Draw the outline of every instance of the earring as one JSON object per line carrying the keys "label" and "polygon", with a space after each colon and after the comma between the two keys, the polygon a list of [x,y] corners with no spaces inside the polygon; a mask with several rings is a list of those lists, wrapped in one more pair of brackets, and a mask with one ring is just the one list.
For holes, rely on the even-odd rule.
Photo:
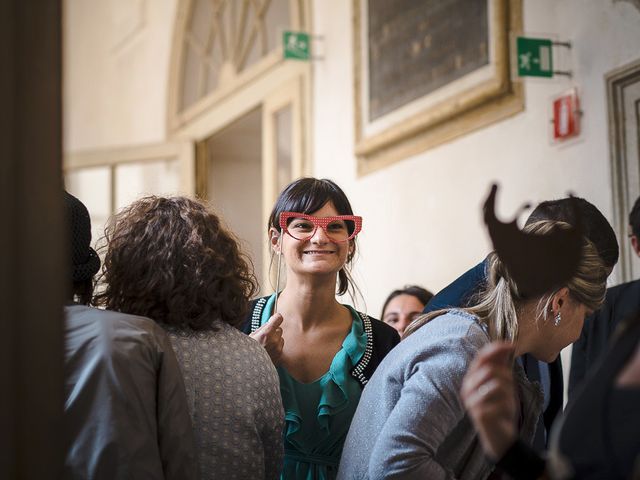
{"label": "earring", "polygon": [[561,312],[559,310],[558,312],[554,318],[554,324],[555,326],[559,326],[560,323],[562,318],[561,316]]}

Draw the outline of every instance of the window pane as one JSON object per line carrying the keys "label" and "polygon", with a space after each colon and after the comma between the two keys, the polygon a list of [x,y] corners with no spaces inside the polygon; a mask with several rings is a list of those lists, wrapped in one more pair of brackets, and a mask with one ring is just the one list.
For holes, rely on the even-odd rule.
{"label": "window pane", "polygon": [[266,15],[265,22],[266,28],[268,33],[267,38],[268,40],[267,51],[271,51],[280,46],[282,39],[282,34],[284,30],[291,28],[292,23],[290,17],[290,0],[272,0]]}
{"label": "window pane", "polygon": [[179,189],[179,163],[175,160],[132,163],[117,165],[115,171],[115,206],[117,211],[142,196],[153,194],[164,195],[176,195]]}
{"label": "window pane", "polygon": [[[180,111],[184,110],[205,96],[216,91],[221,85],[233,81],[236,76],[258,63],[268,54],[278,48],[282,41],[282,31],[292,28],[291,15],[291,0],[194,0],[192,12],[186,28],[181,73]],[[213,20],[214,10],[219,22]],[[262,10],[263,5],[267,5],[266,10]]]}
{"label": "window pane", "polygon": [[[239,57],[235,61],[239,71],[242,71],[258,61],[262,57],[261,48],[261,31],[262,27],[260,19],[256,19],[256,12],[254,7],[248,9],[247,14],[247,18],[243,36],[240,41],[241,48],[238,52]],[[247,54],[246,58],[240,58],[245,52],[247,50]],[[243,60],[245,62],[241,65],[237,64]]]}
{"label": "window pane", "polygon": [[220,71],[223,63],[223,61],[219,44],[215,44],[209,56],[209,61],[207,65],[207,75],[206,92],[212,92],[218,87]]}
{"label": "window pane", "polygon": [[213,16],[212,0],[195,0],[193,3],[191,21],[189,30],[202,46],[206,45],[207,37],[211,28]]}
{"label": "window pane", "polygon": [[184,71],[182,99],[182,108],[185,109],[199,99],[199,81],[201,69],[203,68],[202,61],[194,47],[185,42],[186,56],[184,63]]}
{"label": "window pane", "polygon": [[78,198],[84,203],[88,210],[91,218],[92,230],[92,243],[95,247],[96,242],[103,236],[104,227],[111,212],[111,172],[109,167],[95,167],[73,170],[67,173],[65,177],[66,190],[70,193]]}

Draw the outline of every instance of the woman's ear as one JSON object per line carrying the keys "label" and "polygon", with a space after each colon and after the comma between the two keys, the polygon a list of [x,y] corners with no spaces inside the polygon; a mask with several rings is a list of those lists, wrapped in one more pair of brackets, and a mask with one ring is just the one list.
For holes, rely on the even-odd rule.
{"label": "woman's ear", "polygon": [[269,230],[269,234],[270,242],[272,250],[276,255],[280,253],[280,232],[273,227],[272,226]]}
{"label": "woman's ear", "polygon": [[349,247],[348,251],[347,262],[349,262],[352,260],[355,253],[355,243],[353,239],[351,240],[349,240]]}
{"label": "woman's ear", "polygon": [[568,302],[569,296],[569,291],[567,287],[563,287],[557,291],[553,296],[551,305],[552,313],[554,316],[558,314],[563,306]]}

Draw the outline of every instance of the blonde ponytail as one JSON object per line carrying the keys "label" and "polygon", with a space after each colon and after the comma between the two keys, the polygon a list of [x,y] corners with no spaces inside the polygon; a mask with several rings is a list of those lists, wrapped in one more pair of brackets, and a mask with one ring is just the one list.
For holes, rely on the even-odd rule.
{"label": "blonde ponytail", "polygon": [[489,328],[490,337],[495,340],[515,341],[518,334],[518,327],[516,301],[521,298],[516,285],[507,275],[502,263],[496,254],[492,251],[487,258],[487,283],[483,291],[475,297],[477,303],[472,307],[465,309],[470,313],[480,318]]}

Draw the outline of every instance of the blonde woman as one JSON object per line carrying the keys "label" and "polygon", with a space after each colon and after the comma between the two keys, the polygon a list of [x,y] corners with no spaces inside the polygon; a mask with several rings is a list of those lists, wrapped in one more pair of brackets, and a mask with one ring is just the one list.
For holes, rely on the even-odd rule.
{"label": "blonde woman", "polygon": [[[573,278],[565,285],[536,298],[523,298],[497,256],[491,253],[488,260],[488,284],[474,307],[457,310],[441,310],[418,318],[407,331],[405,338],[382,362],[363,393],[345,444],[338,479],[416,478],[445,479],[486,479],[494,467],[486,458],[477,441],[477,436],[467,417],[459,393],[464,375],[478,350],[490,341],[500,339],[514,342],[516,357],[530,352],[538,359],[548,362],[556,358],[560,351],[578,338],[586,315],[599,307],[603,300],[607,273],[593,245],[584,238],[580,264]],[[539,385],[528,382],[521,366],[516,362],[513,367],[519,399],[519,432],[524,441],[531,442],[543,400]],[[558,228],[569,228],[565,223],[545,221],[530,225],[524,229],[528,233],[547,234]]]}

